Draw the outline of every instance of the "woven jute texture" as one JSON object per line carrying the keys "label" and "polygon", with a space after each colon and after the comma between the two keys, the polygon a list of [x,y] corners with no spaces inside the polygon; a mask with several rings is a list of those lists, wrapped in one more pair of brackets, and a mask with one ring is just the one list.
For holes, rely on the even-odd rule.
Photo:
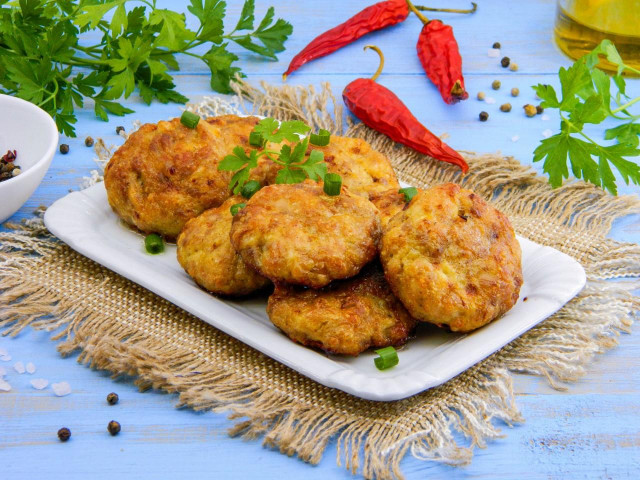
{"label": "woven jute texture", "polygon": [[[316,464],[331,439],[337,439],[337,462],[367,478],[401,478],[399,463],[408,452],[420,459],[463,465],[471,461],[474,447],[485,447],[490,439],[501,435],[500,427],[522,421],[514,400],[511,377],[514,371],[543,375],[556,387],[561,388],[584,373],[585,367],[595,355],[615,345],[620,331],[627,331],[640,310],[640,301],[629,292],[638,287],[640,272],[640,246],[605,239],[614,219],[640,210],[640,201],[634,197],[611,197],[594,187],[576,181],[554,190],[529,168],[506,156],[466,154],[471,170],[463,179],[456,170],[398,145],[360,124],[344,123],[341,105],[332,97],[327,84],[321,90],[263,85],[260,89],[239,82],[235,107],[216,98],[188,107],[202,115],[243,111],[285,119],[301,118],[315,127],[363,138],[391,159],[401,179],[420,188],[446,181],[457,181],[481,194],[509,216],[519,234],[573,256],[584,266],[588,277],[587,287],[560,311],[495,354],[440,387],[397,402],[368,402],[316,383],[198,320],[175,306],[80,255],[50,236],[37,219],[0,235],[0,324],[4,334],[15,335],[27,326],[55,331],[62,355],[80,351],[79,361],[117,374],[133,375],[141,388],[151,387],[179,393],[179,404],[199,410],[231,411],[232,434],[251,438],[262,437],[265,445]],[[104,161],[110,152],[99,142],[98,152]]]}

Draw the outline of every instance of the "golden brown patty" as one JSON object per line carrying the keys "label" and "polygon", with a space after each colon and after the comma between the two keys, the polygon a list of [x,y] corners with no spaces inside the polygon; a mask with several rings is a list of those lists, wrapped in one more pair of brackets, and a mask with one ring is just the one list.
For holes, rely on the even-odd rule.
{"label": "golden brown patty", "polygon": [[324,155],[324,160],[327,164],[329,172],[338,174],[342,177],[343,183],[352,193],[363,196],[368,196],[391,189],[400,189],[394,170],[389,161],[383,154],[372,149],[370,145],[363,139],[337,136],[332,136],[329,145],[324,147],[313,146],[309,147],[323,151]]}
{"label": "golden brown patty", "polygon": [[404,194],[399,193],[399,189],[393,189],[375,193],[370,196],[370,200],[378,209],[383,229],[391,219],[397,214],[404,210],[409,205],[405,200]]}
{"label": "golden brown patty", "polygon": [[[232,172],[222,172],[217,170],[218,163],[237,145],[248,146],[248,135],[259,120],[255,117],[237,117],[232,114],[201,121],[194,130],[183,126],[178,118],[153,124],[146,124],[130,135],[125,144],[116,151],[105,169],[105,185],[111,207],[126,222],[144,232],[156,232],[170,239],[176,238],[185,223],[205,210],[222,204],[230,195],[228,187]],[[268,172],[257,169],[254,178],[259,174]]]}
{"label": "golden brown patty", "polygon": [[376,256],[380,232],[380,224],[375,207],[366,199],[349,193],[344,188],[339,196],[329,196],[324,193],[322,184],[308,180],[300,184],[267,186],[257,192],[234,218],[231,231],[231,242],[246,263],[274,282],[285,282],[317,288],[323,287],[333,280],[351,277]]}
{"label": "golden brown patty", "polygon": [[338,354],[356,355],[371,347],[399,346],[405,343],[416,323],[399,301],[393,296],[380,267],[377,263],[365,268],[358,276],[345,280],[337,281],[319,290],[308,289],[303,287],[279,286],[269,298],[267,312],[272,322],[293,340],[298,343]]}
{"label": "golden brown patty", "polygon": [[448,325],[452,331],[467,332],[483,326],[509,310],[517,300],[522,282],[520,247],[508,218],[472,192],[453,184],[445,184],[423,191],[414,197],[406,210],[392,218],[384,230],[381,245],[381,258],[386,276],[394,292],[413,316],[421,320],[440,325]]}
{"label": "golden brown patty", "polygon": [[269,280],[263,277],[247,266],[233,248],[229,238],[229,234],[233,217],[230,212],[230,206],[244,201],[243,197],[231,197],[220,206],[206,211],[197,217],[188,221],[177,240],[177,253],[178,261],[185,270],[199,285],[215,294],[239,296],[246,295],[263,288],[270,284]]}

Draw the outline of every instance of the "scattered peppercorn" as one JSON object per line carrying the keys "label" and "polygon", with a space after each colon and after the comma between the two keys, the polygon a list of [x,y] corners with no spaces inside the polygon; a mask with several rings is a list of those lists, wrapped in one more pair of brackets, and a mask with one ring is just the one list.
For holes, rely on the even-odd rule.
{"label": "scattered peppercorn", "polygon": [[537,111],[536,107],[530,104],[527,104],[523,106],[523,108],[525,113],[527,117],[532,117],[536,115]]}
{"label": "scattered peppercorn", "polygon": [[504,112],[510,112],[512,108],[511,104],[510,103],[506,103],[500,106],[500,110]]}
{"label": "scattered peppercorn", "polygon": [[515,71],[514,72],[518,70],[518,66],[517,63],[513,62],[515,63],[511,63],[509,67],[511,71]]}
{"label": "scattered peppercorn", "polygon": [[501,46],[500,42],[494,42],[492,46],[492,48],[496,49],[500,49],[501,47]]}
{"label": "scattered peppercorn", "polygon": [[126,129],[122,126],[117,126],[115,132],[116,130],[116,134],[120,135],[120,132],[124,132],[125,130]]}
{"label": "scattered peppercorn", "polygon": [[519,94],[519,89],[514,87],[514,88],[511,89],[511,94],[513,97],[517,97]]}
{"label": "scattered peppercorn", "polygon": [[483,122],[487,121],[488,117],[489,119],[489,115],[487,112],[483,111],[479,113],[479,120]]}
{"label": "scattered peppercorn", "polygon": [[113,421],[110,421],[107,428],[109,433],[113,436],[117,435],[121,430],[121,426],[118,421],[111,420]]}
{"label": "scattered peppercorn", "polygon": [[91,136],[87,136],[85,140],[85,146],[90,147],[92,147],[94,145],[94,141],[92,137]]}
{"label": "scattered peppercorn", "polygon": [[71,431],[68,428],[64,427],[58,430],[57,434],[60,441],[64,442],[68,441],[71,435]]}
{"label": "scattered peppercorn", "polygon": [[485,98],[485,93],[481,91],[477,93],[477,98],[479,101],[483,101]]}
{"label": "scattered peppercorn", "polygon": [[60,153],[63,154],[67,154],[69,151],[69,145],[65,144],[61,144],[59,148]]}
{"label": "scattered peppercorn", "polygon": [[537,105],[536,108],[536,113],[538,114],[542,114],[544,112],[544,108],[539,105]]}
{"label": "scattered peppercorn", "polygon": [[501,85],[501,82],[498,80],[494,80],[492,83],[492,87],[495,91],[496,90],[500,89]]}
{"label": "scattered peppercorn", "polygon": [[119,400],[119,396],[116,393],[112,392],[107,395],[107,398],[106,398],[109,405],[113,405],[117,404]]}
{"label": "scattered peppercorn", "polygon": [[503,57],[501,60],[501,64],[503,68],[509,67],[510,61],[509,57]]}

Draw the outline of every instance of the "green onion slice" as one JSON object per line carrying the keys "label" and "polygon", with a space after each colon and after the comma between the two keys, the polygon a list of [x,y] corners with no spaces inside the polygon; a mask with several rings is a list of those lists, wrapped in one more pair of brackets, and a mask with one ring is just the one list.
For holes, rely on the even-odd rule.
{"label": "green onion slice", "polygon": [[405,202],[409,203],[412,199],[418,192],[417,188],[413,187],[407,187],[405,188],[401,188],[398,192],[404,195],[405,199]]}
{"label": "green onion slice", "polygon": [[251,132],[249,136],[249,144],[252,146],[262,147],[266,143],[261,133],[257,132]]}
{"label": "green onion slice", "polygon": [[200,118],[199,116],[193,113],[188,111],[184,111],[181,116],[180,120],[182,124],[189,128],[194,129],[196,128],[199,122]]}
{"label": "green onion slice", "polygon": [[144,242],[146,251],[151,254],[158,254],[164,252],[164,242],[161,236],[157,234],[153,233],[146,236]]}
{"label": "green onion slice", "polygon": [[239,204],[235,204],[230,207],[230,211],[233,217],[234,216],[240,211],[240,210],[246,206],[246,203],[237,203]]}
{"label": "green onion slice", "polygon": [[397,352],[395,348],[391,346],[374,351],[380,356],[373,359],[376,367],[380,370],[384,370],[393,367],[399,363],[399,360]]}
{"label": "green onion slice", "polygon": [[342,184],[342,180],[339,174],[332,173],[327,173],[324,178],[324,191],[327,195],[332,196],[336,196],[340,194]]}
{"label": "green onion slice", "polygon": [[255,180],[250,180],[242,187],[241,191],[241,195],[245,198],[250,199],[259,189],[260,191],[261,186],[259,182]]}
{"label": "green onion slice", "polygon": [[330,142],[330,132],[324,129],[320,129],[317,134],[311,133],[310,136],[310,144],[317,146],[327,146]]}

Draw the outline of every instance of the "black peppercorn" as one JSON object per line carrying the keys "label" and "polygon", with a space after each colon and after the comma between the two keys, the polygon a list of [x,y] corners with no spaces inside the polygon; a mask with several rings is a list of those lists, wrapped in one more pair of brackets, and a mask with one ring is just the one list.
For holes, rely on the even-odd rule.
{"label": "black peppercorn", "polygon": [[487,121],[488,117],[489,119],[489,114],[487,112],[483,111],[481,113],[480,111],[479,117],[480,121]]}
{"label": "black peppercorn", "polygon": [[85,146],[90,147],[92,147],[94,145],[94,141],[92,137],[91,136],[87,136],[85,140]]}
{"label": "black peppercorn", "polygon": [[500,42],[495,42],[494,44],[493,42],[492,48],[496,49],[500,49],[501,47],[501,46]]}
{"label": "black peppercorn", "polygon": [[113,436],[117,435],[121,430],[121,426],[118,421],[111,420],[113,421],[110,421],[107,428],[109,433]]}
{"label": "black peppercorn", "polygon": [[61,144],[59,148],[60,153],[63,154],[67,154],[69,151],[69,145],[65,144]]}
{"label": "black peppercorn", "polygon": [[116,130],[116,134],[120,135],[120,132],[124,132],[125,130],[126,129],[122,126],[117,126],[115,132]]}
{"label": "black peppercorn", "polygon": [[509,66],[510,62],[510,61],[509,57],[504,57],[501,59],[501,63],[502,67],[507,68]]}
{"label": "black peppercorn", "polygon": [[119,400],[119,396],[116,393],[112,392],[113,393],[109,393],[106,398],[109,405],[113,405],[117,404]]}
{"label": "black peppercorn", "polygon": [[542,114],[544,112],[544,108],[539,105],[537,105],[536,108],[536,113],[538,114]]}
{"label": "black peppercorn", "polygon": [[64,442],[68,441],[71,435],[71,431],[68,428],[64,427],[58,430],[57,434],[60,441]]}

